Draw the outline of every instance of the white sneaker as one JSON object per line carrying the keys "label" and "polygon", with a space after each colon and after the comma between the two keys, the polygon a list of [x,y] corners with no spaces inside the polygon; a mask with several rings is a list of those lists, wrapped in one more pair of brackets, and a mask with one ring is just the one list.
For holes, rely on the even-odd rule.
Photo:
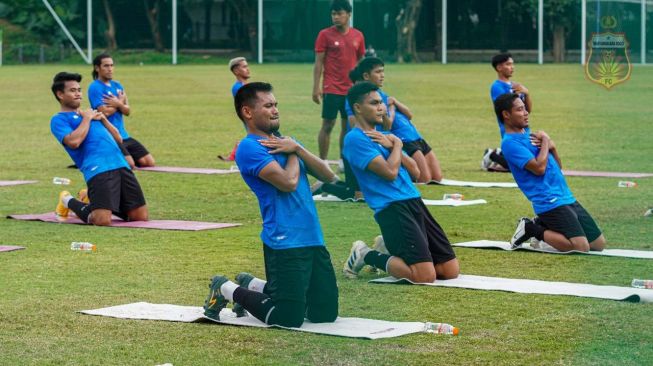
{"label": "white sneaker", "polygon": [[481,163],[481,169],[488,171],[492,162],[490,158],[491,154],[493,151],[494,150],[489,148],[485,150]]}
{"label": "white sneaker", "polygon": [[374,239],[374,243],[373,250],[374,250],[383,254],[390,255],[390,254],[387,249],[384,241],[383,236],[379,235]]}
{"label": "white sneaker", "polygon": [[359,240],[354,242],[351,249],[349,258],[345,263],[343,268],[343,272],[346,277],[352,278],[356,278],[361,269],[365,266],[364,259],[365,255],[371,250],[364,242]]}
{"label": "white sneaker", "polygon": [[516,229],[510,241],[511,247],[513,249],[518,247],[524,242],[531,238],[526,232],[525,226],[527,222],[532,221],[528,218],[522,217],[519,221]]}
{"label": "white sneaker", "polygon": [[549,252],[558,252],[558,250],[542,240],[539,240],[533,237],[532,239],[531,237],[530,244],[531,248]]}

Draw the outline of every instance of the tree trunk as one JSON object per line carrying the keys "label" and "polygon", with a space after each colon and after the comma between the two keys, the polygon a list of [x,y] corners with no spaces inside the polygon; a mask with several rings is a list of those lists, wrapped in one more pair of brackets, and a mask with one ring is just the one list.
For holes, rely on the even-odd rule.
{"label": "tree trunk", "polygon": [[111,9],[109,5],[109,0],[103,0],[103,4],[106,16],[108,26],[104,34],[107,44],[107,51],[115,51],[118,47],[115,35],[115,24]]}
{"label": "tree trunk", "polygon": [[419,20],[422,3],[422,0],[407,0],[405,7],[401,9],[396,19],[397,35],[397,62],[402,63],[408,61],[419,62],[419,58],[416,49],[415,30]]}
{"label": "tree trunk", "polygon": [[154,4],[153,8],[150,8],[148,0],[144,0],[144,4],[148,21],[150,26],[151,31],[156,51],[163,52],[164,48],[160,30],[159,23],[160,0],[154,0]]}
{"label": "tree trunk", "polygon": [[212,12],[213,0],[204,0],[204,11],[205,15],[204,20],[204,43],[207,48],[210,44],[211,34]]}
{"label": "tree trunk", "polygon": [[565,40],[565,27],[561,25],[555,25],[553,32],[553,47],[552,51],[553,51],[554,62],[559,63],[564,62],[565,58],[566,49]]}

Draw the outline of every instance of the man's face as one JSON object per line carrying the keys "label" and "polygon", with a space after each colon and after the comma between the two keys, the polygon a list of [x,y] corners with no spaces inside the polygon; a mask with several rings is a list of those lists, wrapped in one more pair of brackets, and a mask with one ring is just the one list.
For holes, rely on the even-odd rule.
{"label": "man's face", "polygon": [[57,91],[57,97],[59,98],[61,105],[73,109],[77,109],[80,107],[82,99],[82,92],[80,84],[76,81],[66,81],[63,91]]}
{"label": "man's face", "polygon": [[233,73],[238,77],[242,78],[246,80],[250,78],[250,72],[247,61],[241,61],[238,65],[233,68]]}
{"label": "man's face", "polygon": [[506,113],[504,110],[504,123],[508,124],[514,128],[519,129],[528,127],[529,114],[523,102],[520,98],[516,98],[513,102],[513,106],[508,114],[508,118],[506,118]]}
{"label": "man's face", "polygon": [[508,78],[512,77],[514,70],[514,62],[512,58],[509,58],[508,60],[502,63],[497,65],[497,72],[502,76],[506,78]]}
{"label": "man's face", "polygon": [[337,11],[333,10],[332,12],[331,10],[331,16],[333,25],[339,28],[345,27],[345,26],[349,25],[350,17],[350,13],[346,12],[345,10],[341,10]]}
{"label": "man's face", "polygon": [[376,91],[372,91],[366,95],[361,103],[356,103],[355,106],[356,110],[356,114],[360,116],[367,123],[372,125],[377,124],[381,124],[383,121],[383,117],[385,113],[385,109],[380,94]]}
{"label": "man's face", "polygon": [[266,92],[257,92],[257,100],[254,106],[252,107],[245,106],[243,111],[246,118],[251,119],[258,130],[268,134],[271,134],[278,131],[280,124],[278,106],[276,99],[272,93]]}
{"label": "man's face", "polygon": [[364,80],[369,81],[378,87],[382,87],[383,86],[384,78],[384,66],[375,66],[369,73],[365,73],[363,74],[363,78]]}
{"label": "man's face", "polygon": [[103,79],[104,80],[112,80],[113,76],[114,63],[113,62],[112,58],[105,58],[101,60],[101,64],[99,66],[95,66],[95,68],[98,73],[99,78]]}

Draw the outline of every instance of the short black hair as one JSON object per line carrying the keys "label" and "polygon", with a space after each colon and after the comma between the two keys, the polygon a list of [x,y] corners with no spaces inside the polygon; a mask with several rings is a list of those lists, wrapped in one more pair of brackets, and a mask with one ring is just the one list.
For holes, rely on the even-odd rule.
{"label": "short black hair", "polygon": [[501,53],[496,55],[492,57],[492,65],[495,70],[497,69],[497,65],[501,64],[507,61],[513,56],[510,53],[504,52],[506,53]]}
{"label": "short black hair", "polygon": [[53,83],[51,87],[52,92],[56,100],[60,103],[60,101],[57,95],[58,90],[64,92],[66,81],[72,81],[81,82],[82,78],[81,74],[75,73],[64,72],[60,72],[53,77]]}
{"label": "short black hair", "polygon": [[352,13],[352,7],[349,1],[347,0],[333,0],[330,10],[333,11],[339,11],[343,10],[348,13]]}
{"label": "short black hair", "polygon": [[495,99],[494,104],[495,113],[498,119],[503,123],[504,123],[502,112],[505,111],[511,111],[513,106],[514,100],[519,98],[519,95],[515,93],[506,93],[501,95]]}
{"label": "short black hair", "polygon": [[98,73],[95,68],[96,66],[100,66],[102,62],[102,60],[108,58],[112,58],[110,54],[106,53],[102,53],[98,55],[93,59],[93,67],[92,76],[95,81],[98,77]]}
{"label": "short black hair", "polygon": [[363,97],[371,92],[376,91],[379,89],[376,85],[368,81],[363,81],[352,86],[349,90],[347,95],[347,99],[352,110],[355,114],[354,104],[359,103],[363,98]]}
{"label": "short black hair", "polygon": [[362,75],[366,73],[370,73],[373,69],[380,66],[384,66],[384,64],[383,60],[377,57],[365,57],[358,63],[357,68],[359,73],[362,79]]}
{"label": "short black hair", "polygon": [[257,93],[262,92],[268,93],[273,91],[273,88],[271,84],[263,82],[253,82],[244,85],[239,89],[234,98],[234,104],[236,112],[241,121],[245,122],[245,121],[242,115],[242,107],[246,105],[252,107],[258,98]]}
{"label": "short black hair", "polygon": [[357,67],[356,67],[350,71],[348,76],[352,83],[355,83],[363,80],[361,75]]}

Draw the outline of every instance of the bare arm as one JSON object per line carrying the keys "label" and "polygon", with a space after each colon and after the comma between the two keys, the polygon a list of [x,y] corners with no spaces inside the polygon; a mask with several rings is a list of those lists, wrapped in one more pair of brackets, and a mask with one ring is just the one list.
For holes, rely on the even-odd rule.
{"label": "bare arm", "polygon": [[328,182],[332,182],[336,177],[333,172],[325,161],[319,158],[300,145],[293,139],[289,137],[277,138],[276,136],[268,139],[260,141],[261,145],[274,149],[269,152],[273,154],[280,153],[293,154],[303,161],[306,167],[307,171],[321,181]]}
{"label": "bare arm", "polygon": [[389,131],[392,129],[393,124],[395,117],[396,111],[396,107],[394,104],[394,99],[392,98],[388,98],[388,100],[387,113],[383,115],[383,123],[382,123],[384,130]]}
{"label": "bare arm", "polygon": [[316,53],[315,57],[315,61],[313,73],[313,86],[312,99],[316,104],[320,104],[322,97],[322,93],[320,89],[320,80],[323,72],[324,66],[325,52],[319,52],[321,53]]}
{"label": "bare arm", "polygon": [[538,131],[537,133],[533,135],[533,139],[536,145],[540,147],[540,151],[536,158],[532,159],[526,164],[525,168],[534,174],[540,176],[545,173],[548,161],[549,151],[551,147],[551,141],[547,134],[542,131]]}
{"label": "bare arm", "polygon": [[532,102],[529,91],[524,85],[516,82],[512,82],[512,88],[514,93],[518,93],[524,94],[524,102],[526,109],[529,113],[532,113]]}
{"label": "bare arm", "polygon": [[280,191],[289,193],[296,190],[299,179],[299,168],[298,157],[294,154],[290,154],[288,157],[285,168],[281,167],[276,161],[271,162],[262,169],[259,174],[259,177],[271,184]]}
{"label": "bare arm", "polygon": [[106,116],[102,114],[100,120],[103,125],[110,133],[114,139],[120,145],[123,141],[121,136],[117,128],[111,123],[108,120]]}
{"label": "bare arm", "polygon": [[392,135],[384,135],[376,131],[369,131],[365,133],[375,142],[378,143],[387,148],[391,148],[391,153],[387,160],[382,157],[384,156],[377,156],[368,164],[367,169],[386,180],[391,181],[397,178],[402,161],[402,147],[403,145],[400,139]]}
{"label": "bare arm", "polygon": [[112,95],[110,96],[104,96],[103,101],[104,105],[98,108],[99,111],[101,108],[105,109],[112,114],[119,111],[124,115],[129,115],[131,111],[129,104],[128,105],[126,94],[122,93],[117,97]]}
{"label": "bare arm", "polygon": [[101,113],[97,111],[90,109],[86,110],[81,112],[82,117],[82,121],[78,127],[72,132],[64,137],[63,142],[65,145],[73,149],[77,149],[84,141],[88,134],[90,128],[90,124],[93,119],[100,119]]}
{"label": "bare arm", "polygon": [[408,172],[411,177],[413,180],[417,180],[419,177],[421,173],[417,164],[412,158],[407,155],[402,153],[401,162],[401,163]]}
{"label": "bare arm", "polygon": [[408,107],[404,104],[398,101],[396,98],[391,98],[393,99],[393,103],[397,109],[397,110],[403,114],[411,121],[413,117],[412,113]]}

